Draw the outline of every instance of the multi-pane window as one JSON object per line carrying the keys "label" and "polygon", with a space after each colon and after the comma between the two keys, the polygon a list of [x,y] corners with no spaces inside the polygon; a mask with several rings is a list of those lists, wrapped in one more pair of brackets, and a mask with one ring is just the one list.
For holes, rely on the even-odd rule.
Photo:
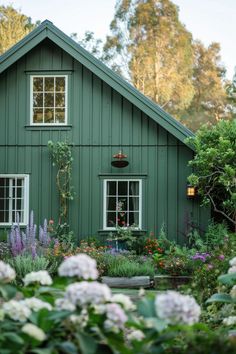
{"label": "multi-pane window", "polygon": [[31,76],[31,96],[32,116],[31,120],[32,124],[45,125],[55,125],[66,124],[67,120],[67,76],[60,75],[56,76],[49,75],[47,76],[42,76]]}
{"label": "multi-pane window", "polygon": [[0,224],[11,224],[17,221],[17,219],[20,223],[27,224],[28,208],[28,201],[29,179],[29,175],[18,175],[14,176],[10,175],[0,175]]}
{"label": "multi-pane window", "polygon": [[137,228],[141,228],[141,180],[115,180],[104,180],[104,229],[111,228],[133,226]]}

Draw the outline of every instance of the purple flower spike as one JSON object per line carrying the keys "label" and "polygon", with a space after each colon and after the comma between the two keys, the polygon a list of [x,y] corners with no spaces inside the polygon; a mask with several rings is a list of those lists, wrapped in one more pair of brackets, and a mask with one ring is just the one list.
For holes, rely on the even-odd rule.
{"label": "purple flower spike", "polygon": [[34,260],[37,256],[36,249],[36,245],[35,244],[31,246],[31,251],[32,257]]}

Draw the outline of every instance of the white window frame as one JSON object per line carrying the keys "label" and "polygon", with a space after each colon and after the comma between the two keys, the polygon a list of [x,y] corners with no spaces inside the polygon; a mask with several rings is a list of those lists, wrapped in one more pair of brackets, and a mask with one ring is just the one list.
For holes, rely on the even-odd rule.
{"label": "white window frame", "polygon": [[[24,180],[24,221],[19,224],[23,226],[26,225],[27,225],[28,221],[29,209],[29,175],[27,174],[0,174],[0,178],[6,178],[10,179],[19,178],[23,178]],[[0,226],[10,226],[14,223],[10,221],[11,222],[6,223],[5,221],[4,223],[0,222]],[[11,211],[9,206],[9,212]],[[9,199],[10,201],[10,198]],[[12,202],[12,199],[11,200]]]}
{"label": "white window frame", "polygon": [[[103,230],[116,230],[116,227],[108,227],[106,223],[107,215],[107,210],[106,206],[107,200],[107,182],[111,182],[109,181],[116,182],[120,182],[118,181],[125,182],[139,182],[139,225],[133,229],[137,230],[141,230],[142,228],[142,179],[121,178],[109,178],[103,180]],[[125,230],[128,227],[124,227]]]}
{"label": "white window frame", "polygon": [[[47,75],[40,74],[38,75],[31,75],[30,78],[30,125],[35,126],[64,126],[68,124],[68,75],[53,74]],[[65,79],[65,122],[63,123],[34,123],[33,120],[33,79],[37,77],[45,77],[43,78],[50,77],[64,77]]]}

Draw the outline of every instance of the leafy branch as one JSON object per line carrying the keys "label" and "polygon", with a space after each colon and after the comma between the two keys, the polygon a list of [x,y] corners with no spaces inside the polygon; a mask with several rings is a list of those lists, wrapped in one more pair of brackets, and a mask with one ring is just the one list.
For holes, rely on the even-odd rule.
{"label": "leafy branch", "polygon": [[68,209],[69,201],[74,199],[74,188],[71,184],[72,176],[72,167],[73,159],[72,155],[71,146],[66,142],[61,142],[53,143],[52,141],[48,141],[48,146],[50,154],[52,159],[53,165],[57,167],[56,182],[59,194],[59,224],[67,221],[68,213]]}

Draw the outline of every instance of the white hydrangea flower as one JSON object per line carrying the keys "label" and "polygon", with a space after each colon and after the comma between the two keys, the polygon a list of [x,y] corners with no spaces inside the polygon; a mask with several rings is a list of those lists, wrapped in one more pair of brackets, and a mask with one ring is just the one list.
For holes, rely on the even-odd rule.
{"label": "white hydrangea flower", "polygon": [[140,330],[133,330],[133,331],[127,334],[127,340],[130,341],[140,341],[144,339],[145,337],[144,333]]}
{"label": "white hydrangea flower", "polygon": [[231,267],[236,266],[236,257],[235,257],[229,261],[229,263]]}
{"label": "white hydrangea flower", "polygon": [[68,286],[66,289],[65,297],[69,300],[72,304],[82,306],[102,304],[110,300],[111,296],[111,292],[109,288],[106,284],[102,284],[98,282],[89,282],[83,281],[79,283],[74,283]]}
{"label": "white hydrangea flower", "polygon": [[31,314],[31,310],[30,309],[24,302],[24,300],[19,301],[13,300],[11,300],[3,304],[2,308],[3,308],[5,315],[9,316],[12,319],[16,321],[23,322],[24,322],[28,319]]}
{"label": "white hydrangea flower", "polygon": [[236,285],[234,285],[230,292],[231,297],[235,299],[236,297]]}
{"label": "white hydrangea flower", "polygon": [[106,313],[106,305],[104,304],[100,304],[98,305],[93,305],[93,309],[95,314],[99,314],[100,315]]}
{"label": "white hydrangea flower", "polygon": [[200,306],[196,302],[194,298],[188,295],[183,295],[175,291],[168,291],[164,293],[156,296],[155,305],[157,316],[161,319],[165,320],[166,323],[171,324],[184,324],[191,325],[199,321],[200,313],[201,313]]}
{"label": "white hydrangea flower", "polygon": [[23,279],[25,286],[26,286],[32,283],[38,283],[42,285],[51,285],[53,282],[51,277],[47,271],[43,270],[41,271],[33,272],[26,274],[26,275]]}
{"label": "white hydrangea flower", "polygon": [[48,303],[41,300],[35,297],[31,297],[24,300],[24,303],[32,310],[36,312],[42,309],[48,309],[50,311],[52,310],[52,306]]}
{"label": "white hydrangea flower", "polygon": [[68,300],[69,299],[63,298],[58,298],[60,299],[56,299],[55,304],[57,310],[59,310],[74,311],[76,308],[77,307]]}
{"label": "white hydrangea flower", "polygon": [[236,323],[236,316],[230,316],[228,317],[223,320],[223,324],[227,325],[228,326],[235,325]]}
{"label": "white hydrangea flower", "polygon": [[46,335],[44,331],[40,328],[33,324],[29,323],[26,324],[21,328],[22,332],[27,334],[29,336],[41,342],[45,340],[46,339]]}
{"label": "white hydrangea flower", "polygon": [[135,309],[136,307],[131,300],[130,297],[127,296],[123,294],[116,294],[112,296],[111,301],[111,302],[115,303],[119,303],[126,311],[131,311]]}
{"label": "white hydrangea flower", "polygon": [[82,309],[81,313],[79,314],[81,315],[72,315],[70,316],[70,320],[73,324],[77,325],[81,328],[87,327],[86,326],[88,322],[89,318],[89,317],[88,313],[86,309]]}
{"label": "white hydrangea flower", "polygon": [[5,263],[2,261],[0,261],[0,282],[6,283],[10,282],[14,280],[16,276],[15,270],[9,265]]}
{"label": "white hydrangea flower", "polygon": [[105,330],[117,333],[124,328],[124,325],[128,318],[127,317],[124,311],[121,307],[121,306],[115,303],[111,303],[106,305],[106,315],[107,319],[105,320],[104,325]]}
{"label": "white hydrangea flower", "polygon": [[228,273],[231,274],[232,273],[236,273],[236,265],[233,266],[228,269]]}
{"label": "white hydrangea flower", "polygon": [[77,254],[79,255],[72,256],[63,261],[61,265],[59,266],[58,273],[61,276],[66,276],[71,277],[75,276],[79,278],[81,278],[85,280],[90,280],[88,279],[96,280],[98,277],[98,273],[96,261],[87,255],[85,254]]}

